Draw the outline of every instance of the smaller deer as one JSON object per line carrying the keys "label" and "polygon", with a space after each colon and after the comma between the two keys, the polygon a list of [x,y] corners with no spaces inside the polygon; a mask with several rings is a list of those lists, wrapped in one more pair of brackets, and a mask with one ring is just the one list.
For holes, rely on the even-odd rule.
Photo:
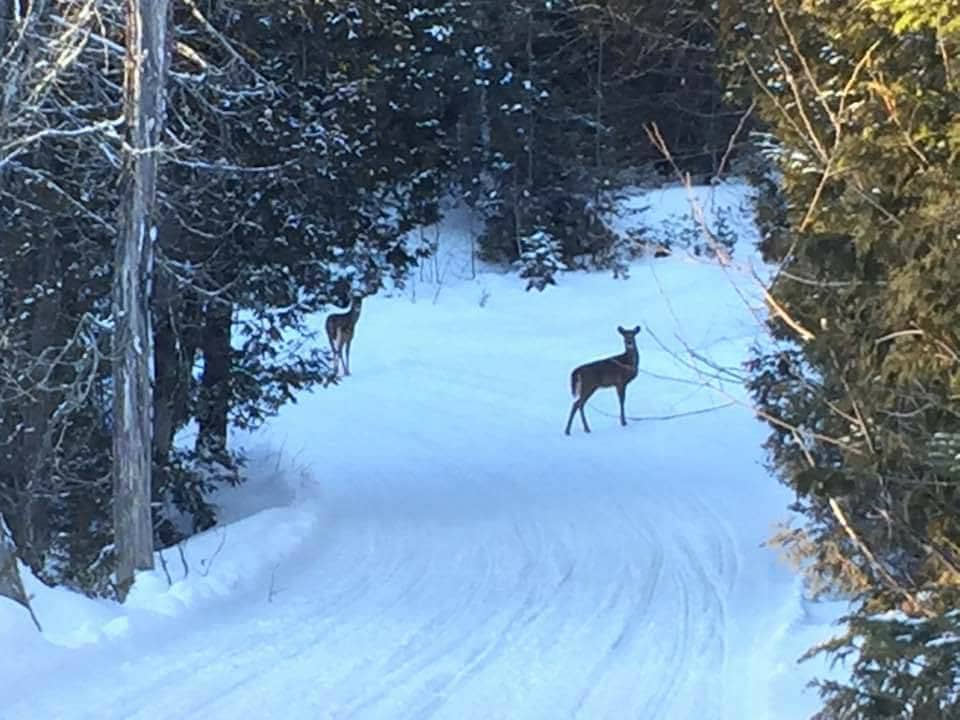
{"label": "smaller deer", "polygon": [[334,373],[338,373],[341,365],[344,369],[344,374],[350,376],[349,363],[350,349],[356,325],[360,315],[363,297],[356,296],[351,299],[350,309],[346,312],[332,314],[327,317],[325,325],[326,330],[334,358]]}
{"label": "smaller deer", "polygon": [[590,432],[584,412],[584,406],[595,391],[600,388],[615,387],[619,398],[621,426],[626,426],[624,407],[626,387],[638,374],[638,352],[635,339],[641,328],[637,325],[632,331],[618,326],[617,330],[623,337],[625,349],[622,354],[591,362],[575,368],[571,374],[571,388],[575,399],[566,426],[565,434],[569,435],[575,413],[579,410],[585,432]]}

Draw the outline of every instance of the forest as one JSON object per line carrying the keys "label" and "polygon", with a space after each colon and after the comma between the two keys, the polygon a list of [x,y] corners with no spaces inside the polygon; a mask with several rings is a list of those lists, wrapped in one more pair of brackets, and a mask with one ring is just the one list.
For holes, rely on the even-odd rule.
{"label": "forest", "polygon": [[[123,601],[137,569],[150,566],[154,552],[217,523],[213,489],[244,482],[244,458],[227,442],[232,428],[254,429],[304,391],[340,383],[329,352],[301,344],[311,316],[406,281],[436,252],[436,239],[415,230],[438,221],[445,201],[455,197],[483,219],[475,256],[517,276],[530,292],[550,293],[569,271],[625,274],[629,262],[655,251],[641,236],[617,234],[606,213],[628,187],[742,178],[756,187],[762,253],[774,270],[766,294],[771,345],[755,348],[745,372],[756,413],[766,424],[770,480],[790,487],[802,525],[782,529],[770,542],[791,558],[812,596],[848,598],[853,608],[836,639],[809,652],[848,660],[847,679],[820,682],[821,718],[948,718],[960,716],[960,223],[960,4],[955,0],[597,0],[435,0],[425,3],[378,0],[0,0],[0,593],[26,603],[16,561],[47,584]],[[189,447],[175,440],[188,425],[198,430]]]}

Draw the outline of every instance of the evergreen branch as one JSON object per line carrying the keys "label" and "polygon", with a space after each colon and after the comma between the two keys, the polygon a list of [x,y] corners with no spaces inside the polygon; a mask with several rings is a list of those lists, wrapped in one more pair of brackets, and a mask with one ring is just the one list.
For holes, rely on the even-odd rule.
{"label": "evergreen branch", "polygon": [[899,594],[910,603],[911,608],[928,618],[935,617],[935,613],[927,608],[916,596],[895,580],[886,568],[882,565],[866,543],[857,533],[850,523],[838,501],[835,497],[829,495],[828,500],[829,507],[840,525],[851,540],[868,561],[883,582],[892,590]]}

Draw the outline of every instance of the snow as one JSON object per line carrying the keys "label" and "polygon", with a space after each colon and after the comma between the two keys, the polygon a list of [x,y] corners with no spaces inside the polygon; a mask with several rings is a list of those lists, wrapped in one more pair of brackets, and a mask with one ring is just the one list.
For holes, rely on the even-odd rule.
{"label": "snow", "polygon": [[[819,705],[806,680],[825,670],[822,663],[795,664],[802,651],[831,634],[834,610],[805,602],[800,581],[763,543],[792,498],[762,467],[765,430],[743,405],[667,421],[635,420],[620,428],[613,391],[598,391],[587,410],[593,434],[562,435],[570,405],[569,372],[575,365],[623,350],[615,326],[640,324],[640,375],[627,390],[628,419],[673,414],[745,398],[735,383],[711,389],[653,337],[681,355],[685,344],[720,365],[737,369],[762,331],[752,313],[761,305],[746,275],[687,254],[635,263],[628,281],[597,273],[566,273],[545,293],[524,293],[524,280],[486,268],[470,279],[466,217],[456,211],[441,229],[441,257],[409,287],[366,300],[354,343],[351,375],[336,387],[303,395],[259,433],[235,437],[250,452],[250,483],[221,494],[222,525],[164,553],[166,568],[140,574],[126,605],[88,599],[26,579],[44,635],[37,634],[23,609],[0,598],[0,635],[9,651],[0,654],[2,720],[197,718],[216,720],[246,716],[321,719],[753,719],[807,718]],[[674,187],[631,198],[616,221],[621,230],[640,222],[651,228],[687,213],[688,193]],[[755,231],[740,207],[750,190],[739,184],[695,190],[708,215],[731,207],[742,240],[735,259],[751,262]]]}
{"label": "snow", "polygon": [[453,34],[452,28],[446,25],[442,25],[436,24],[426,29],[425,32],[430,35],[436,40],[442,42],[450,38]]}

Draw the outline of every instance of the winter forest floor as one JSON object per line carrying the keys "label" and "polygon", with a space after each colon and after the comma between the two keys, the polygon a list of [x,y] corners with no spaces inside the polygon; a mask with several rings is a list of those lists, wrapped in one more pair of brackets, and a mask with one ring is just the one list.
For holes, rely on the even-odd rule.
{"label": "winter forest floor", "polygon": [[[440,231],[440,256],[403,291],[384,292],[364,304],[353,349],[353,375],[334,388],[304,394],[258,433],[235,438],[250,454],[250,483],[222,494],[222,525],[164,554],[173,585],[161,570],[141,576],[125,607],[43,587],[28,579],[44,634],[38,635],[21,609],[0,599],[0,720],[199,718],[534,720],[569,718],[625,720],[798,719],[810,716],[819,703],[805,682],[823,669],[822,661],[794,662],[807,647],[830,634],[836,609],[804,602],[799,579],[762,543],[786,515],[791,497],[762,467],[765,430],[743,405],[667,420],[641,420],[619,427],[613,390],[598,391],[587,412],[594,433],[562,435],[570,405],[569,371],[578,364],[623,350],[616,326],[640,325],[640,363],[645,372],[627,390],[628,417],[666,416],[745,398],[736,383],[711,391],[653,336],[682,356],[685,344],[718,365],[737,369],[764,331],[753,313],[764,313],[747,277],[685,252],[635,263],[627,281],[601,273],[569,273],[544,293],[527,293],[516,276],[488,271],[469,279],[464,216],[453,212]],[[650,210],[620,223],[644,223],[661,233],[689,226],[687,196],[677,188],[637,195],[623,206]],[[747,189],[730,185],[698,190],[707,208],[731,207],[740,237],[737,262],[753,261],[754,228],[741,208]]]}

